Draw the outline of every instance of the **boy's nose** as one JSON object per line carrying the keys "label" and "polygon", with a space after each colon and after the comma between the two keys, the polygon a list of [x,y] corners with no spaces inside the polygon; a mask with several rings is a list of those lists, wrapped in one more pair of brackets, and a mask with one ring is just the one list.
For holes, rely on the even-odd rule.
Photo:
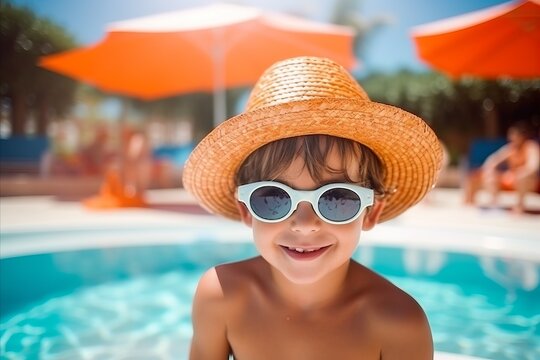
{"label": "boy's nose", "polygon": [[292,218],[291,225],[291,230],[295,232],[299,232],[308,234],[315,232],[319,230],[321,225],[321,220],[315,212],[312,207],[310,203],[306,202],[300,202],[291,217]]}

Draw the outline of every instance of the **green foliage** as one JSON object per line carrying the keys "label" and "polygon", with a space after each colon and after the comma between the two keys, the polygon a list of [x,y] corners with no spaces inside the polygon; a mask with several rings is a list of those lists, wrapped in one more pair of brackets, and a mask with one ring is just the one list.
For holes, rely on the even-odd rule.
{"label": "green foliage", "polygon": [[390,24],[392,20],[388,15],[380,15],[369,17],[369,18],[362,16],[362,0],[336,0],[333,7],[333,13],[331,17],[331,22],[335,24],[351,27],[354,31],[354,53],[362,59],[365,49],[366,40],[374,35],[376,31]]}
{"label": "green foliage", "polygon": [[[143,116],[143,118],[151,118],[155,116],[167,119],[173,119],[185,117],[193,119],[194,141],[198,142],[214,128],[213,99],[214,93],[201,93],[192,93],[149,101],[145,101],[132,98],[124,100],[129,102],[131,107]],[[226,118],[234,116],[234,106],[246,91],[245,87],[226,89]]]}
{"label": "green foliage", "polygon": [[[484,80],[469,78],[453,80],[435,72],[415,73],[408,71],[401,71],[393,74],[373,74],[359,80],[372,100],[400,107],[419,116],[429,123],[438,135],[447,145],[452,153],[461,154],[467,151],[467,146],[473,138],[492,136],[504,136],[510,124],[519,120],[527,120],[537,128],[540,124],[540,80],[521,81],[504,79],[496,80]],[[497,121],[496,134],[487,134],[485,118],[491,111]]]}
{"label": "green foliage", "polygon": [[[65,113],[73,103],[73,98],[76,82],[67,78],[43,69],[36,65],[39,57],[75,47],[75,41],[65,30],[47,19],[40,18],[29,9],[2,2],[0,6],[0,54],[0,96],[11,100],[12,104],[16,103],[25,105],[24,113],[33,110],[44,112],[53,111],[58,114]],[[14,119],[19,122],[25,119]]]}
{"label": "green foliage", "polygon": [[212,130],[213,126],[213,95],[210,93],[192,93],[149,101],[144,101],[136,99],[129,99],[130,103],[133,108],[143,115],[144,118],[150,118],[156,116],[167,119],[173,119],[185,117],[197,120],[193,122],[195,140],[199,140]]}

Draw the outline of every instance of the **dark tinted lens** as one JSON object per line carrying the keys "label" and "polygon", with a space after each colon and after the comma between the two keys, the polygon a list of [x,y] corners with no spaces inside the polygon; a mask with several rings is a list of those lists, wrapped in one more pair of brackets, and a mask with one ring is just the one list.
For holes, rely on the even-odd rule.
{"label": "dark tinted lens", "polygon": [[266,186],[258,189],[253,192],[250,198],[250,205],[254,213],[260,217],[269,220],[277,220],[283,218],[289,211],[291,207],[291,200],[287,192],[279,188],[272,186]]}
{"label": "dark tinted lens", "polygon": [[350,190],[342,188],[337,188],[335,189],[330,189],[322,194],[318,201],[319,210],[322,215],[329,220],[339,222],[348,220],[354,217],[358,212],[361,206],[361,202],[359,196],[354,192]]}

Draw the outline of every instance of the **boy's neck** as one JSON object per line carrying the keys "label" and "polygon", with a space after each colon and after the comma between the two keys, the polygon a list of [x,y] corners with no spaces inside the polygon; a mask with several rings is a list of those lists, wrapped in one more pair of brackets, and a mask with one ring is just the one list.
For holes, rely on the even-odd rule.
{"label": "boy's neck", "polygon": [[271,275],[274,282],[276,294],[283,302],[285,306],[298,311],[306,312],[319,310],[333,305],[341,299],[348,274],[351,261],[348,261],[332,272],[328,274],[323,278],[313,283],[303,284],[293,283],[285,277],[276,269],[269,265],[271,270]]}

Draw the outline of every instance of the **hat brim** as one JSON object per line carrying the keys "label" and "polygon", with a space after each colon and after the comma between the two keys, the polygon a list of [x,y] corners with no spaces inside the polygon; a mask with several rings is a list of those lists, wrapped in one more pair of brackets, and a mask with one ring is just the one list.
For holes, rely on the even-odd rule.
{"label": "hat brim", "polygon": [[396,107],[370,101],[343,99],[313,99],[276,105],[237,115],[221,124],[199,143],[190,156],[186,164],[183,175],[184,186],[200,201],[201,205],[209,211],[238,221],[240,217],[236,204],[235,193],[236,189],[235,176],[239,168],[247,157],[261,146],[280,139],[304,135],[321,134],[351,139],[365,145],[374,151],[386,167],[385,188],[394,192],[387,197],[379,222],[390,220],[421,200],[435,183],[441,166],[442,150],[439,141],[434,133],[425,122],[416,116]]}

